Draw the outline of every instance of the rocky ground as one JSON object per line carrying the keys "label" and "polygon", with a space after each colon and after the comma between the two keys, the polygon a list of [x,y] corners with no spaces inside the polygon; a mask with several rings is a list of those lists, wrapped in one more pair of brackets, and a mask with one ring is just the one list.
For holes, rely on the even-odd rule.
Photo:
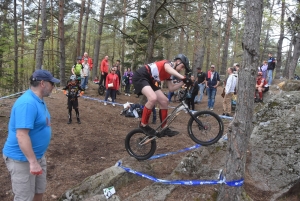
{"label": "rocky ground", "polygon": [[[124,142],[125,137],[128,132],[137,127],[139,119],[125,117],[119,114],[122,109],[122,105],[128,101],[134,103],[138,103],[138,99],[132,94],[130,97],[123,94],[118,96],[116,101],[118,104],[114,107],[109,104],[105,106],[98,100],[103,100],[105,96],[99,96],[97,92],[97,85],[91,84],[84,95],[96,99],[96,100],[81,98],[79,102],[80,110],[81,124],[77,124],[73,117],[73,123],[69,125],[67,123],[68,119],[66,103],[67,99],[60,90],[50,96],[52,97],[45,98],[52,118],[52,140],[46,155],[48,164],[48,183],[47,190],[44,196],[44,200],[55,200],[67,190],[78,184],[87,177],[95,174],[114,165],[118,160],[129,156],[125,149]],[[188,136],[186,129],[188,120],[186,114],[182,114],[173,124],[175,130],[182,132],[178,136],[170,138],[162,138],[158,140],[156,154],[174,151],[191,146],[195,144]],[[207,193],[213,195],[218,186],[178,186],[167,199],[168,201],[179,200],[207,200],[204,195]],[[152,176],[159,178],[166,178],[178,164],[186,153],[181,153],[159,159],[150,161],[152,167],[154,171]],[[0,100],[0,108],[1,112],[0,117],[0,147],[2,148],[7,136],[7,126],[9,119],[11,108],[16,98]],[[3,161],[0,164],[0,200],[5,201],[13,200],[10,177]],[[153,182],[145,179],[140,180],[121,189],[117,189],[116,193],[122,200]],[[217,114],[222,114],[222,104],[221,89],[219,87],[214,110]],[[207,108],[207,96],[204,96],[203,102],[196,105],[196,110],[203,110]],[[171,103],[170,106],[174,106],[178,103]]]}

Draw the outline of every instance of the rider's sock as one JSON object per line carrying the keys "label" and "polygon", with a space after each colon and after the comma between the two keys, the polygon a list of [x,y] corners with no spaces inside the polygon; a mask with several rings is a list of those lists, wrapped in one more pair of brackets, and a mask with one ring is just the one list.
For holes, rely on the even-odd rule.
{"label": "rider's sock", "polygon": [[[168,113],[168,109],[160,109],[159,112],[159,116],[162,123],[167,117]],[[165,122],[161,125],[162,129],[166,124],[166,122]]]}
{"label": "rider's sock", "polygon": [[142,119],[141,117],[141,122],[143,125],[147,125],[149,121],[150,116],[152,111],[152,109],[148,109],[146,106],[143,108]]}
{"label": "rider's sock", "polygon": [[263,97],[263,93],[261,92],[259,92],[259,98],[262,99]]}

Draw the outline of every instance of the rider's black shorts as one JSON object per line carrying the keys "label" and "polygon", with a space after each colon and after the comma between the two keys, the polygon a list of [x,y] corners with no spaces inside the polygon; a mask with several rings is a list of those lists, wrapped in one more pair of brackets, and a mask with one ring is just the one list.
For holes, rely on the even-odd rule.
{"label": "rider's black shorts", "polygon": [[135,94],[140,95],[142,95],[141,90],[146,86],[151,86],[154,92],[155,91],[159,90],[161,88],[156,86],[154,80],[151,75],[151,72],[147,69],[148,68],[144,66],[140,68],[133,74],[132,81],[134,86],[135,92]]}
{"label": "rider's black shorts", "polygon": [[72,98],[74,99],[69,98],[68,101],[68,109],[73,109],[71,108],[76,109],[77,109],[79,104],[78,103],[78,99],[76,98]]}

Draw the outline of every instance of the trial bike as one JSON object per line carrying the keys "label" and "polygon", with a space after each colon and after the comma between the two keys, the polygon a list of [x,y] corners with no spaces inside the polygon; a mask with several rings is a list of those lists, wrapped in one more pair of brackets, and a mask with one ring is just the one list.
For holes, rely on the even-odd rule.
{"label": "trial bike", "polygon": [[[223,122],[218,115],[211,111],[200,111],[194,112],[189,109],[185,101],[188,90],[188,87],[180,92],[181,93],[179,101],[180,101],[179,105],[173,109],[173,110],[167,117],[156,129],[156,136],[150,136],[146,134],[139,128],[134,129],[128,133],[125,139],[125,147],[127,151],[130,155],[134,157],[138,160],[145,160],[151,157],[155,153],[156,149],[156,141],[158,138],[165,137],[162,132],[167,129],[180,113],[186,111],[190,118],[188,122],[187,128],[188,134],[191,139],[198,144],[205,146],[211,145],[215,143],[222,137],[224,129]],[[160,126],[166,122],[164,129]]]}

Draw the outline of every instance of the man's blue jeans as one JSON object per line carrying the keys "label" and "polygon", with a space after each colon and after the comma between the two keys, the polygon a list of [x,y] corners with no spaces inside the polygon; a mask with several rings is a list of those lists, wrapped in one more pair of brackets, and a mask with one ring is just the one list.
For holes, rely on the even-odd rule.
{"label": "man's blue jeans", "polygon": [[268,85],[270,86],[272,83],[273,74],[273,70],[268,70]]}
{"label": "man's blue jeans", "polygon": [[199,95],[196,96],[194,101],[196,104],[196,102],[200,103],[202,101],[204,89],[205,88],[205,84],[203,83],[204,84],[200,84],[202,83],[198,84],[199,88]]}
{"label": "man's blue jeans", "polygon": [[208,108],[213,108],[214,106],[215,98],[217,89],[213,87],[209,87],[205,90],[207,90],[208,102]]}
{"label": "man's blue jeans", "polygon": [[82,77],[81,80],[81,88],[84,89],[85,89],[88,81],[88,76],[84,77]]}

